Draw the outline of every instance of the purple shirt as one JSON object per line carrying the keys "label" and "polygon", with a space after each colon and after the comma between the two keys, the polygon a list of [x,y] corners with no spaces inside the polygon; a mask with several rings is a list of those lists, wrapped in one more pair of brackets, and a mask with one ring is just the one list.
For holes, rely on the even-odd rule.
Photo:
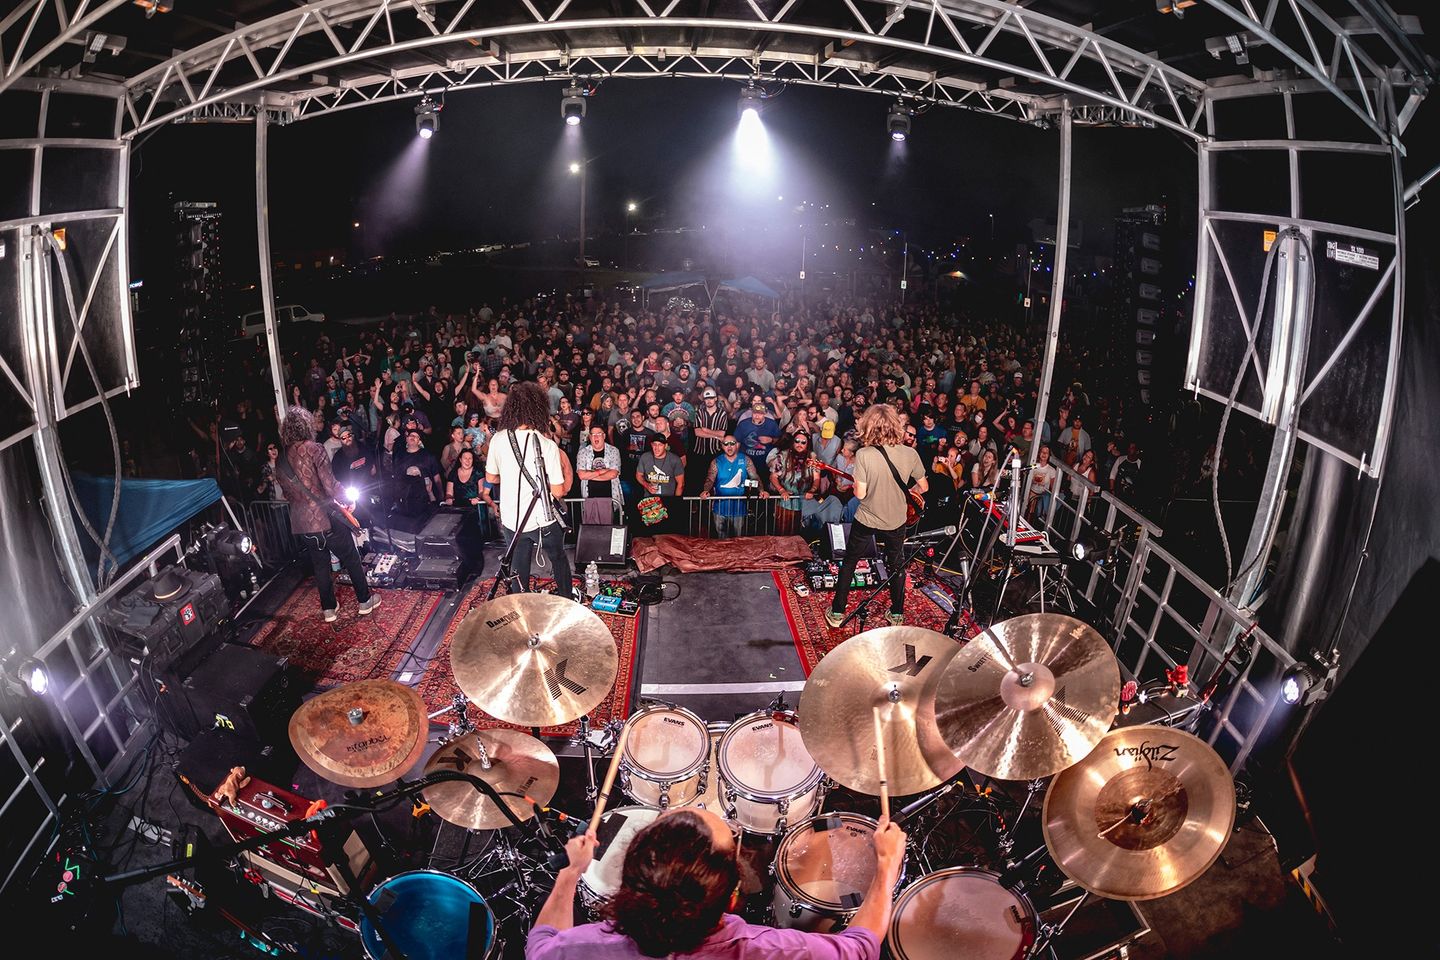
{"label": "purple shirt", "polygon": [[[679,956],[701,960],[846,960],[878,960],[880,948],[879,939],[869,930],[851,928],[837,934],[812,933],[791,929],[782,929],[750,924],[734,914],[725,914],[717,930],[704,940],[696,950]],[[615,932],[605,923],[590,923],[564,931],[543,924],[532,929],[526,945],[526,960],[644,960],[645,956],[630,938]]]}

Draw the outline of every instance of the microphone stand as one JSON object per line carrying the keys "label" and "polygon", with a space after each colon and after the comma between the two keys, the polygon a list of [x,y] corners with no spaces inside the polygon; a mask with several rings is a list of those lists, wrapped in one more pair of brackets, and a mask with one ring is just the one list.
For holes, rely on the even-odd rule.
{"label": "microphone stand", "polygon": [[887,571],[888,575],[875,588],[872,592],[862,599],[855,609],[846,616],[837,629],[842,629],[853,620],[859,617],[862,627],[865,621],[864,614],[869,604],[878,596],[887,591],[896,577],[901,576],[911,563],[928,547],[924,543],[913,549],[909,554],[905,555],[902,547],[902,561],[894,571]]}
{"label": "microphone stand", "polygon": [[524,591],[511,588],[520,586],[516,580],[512,567],[513,559],[522,533],[530,518],[538,501],[538,495],[532,498],[511,538],[507,547],[498,564],[497,573],[491,585],[486,598],[487,602],[494,599],[502,580],[506,583],[508,593]]}

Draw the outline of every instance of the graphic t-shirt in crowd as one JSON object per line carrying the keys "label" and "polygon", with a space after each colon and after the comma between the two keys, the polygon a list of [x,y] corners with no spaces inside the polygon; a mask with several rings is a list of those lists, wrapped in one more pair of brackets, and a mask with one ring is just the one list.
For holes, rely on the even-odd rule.
{"label": "graphic t-shirt in crowd", "polygon": [[[853,480],[866,485],[866,495],[856,513],[856,519],[875,530],[892,530],[903,526],[906,516],[906,495],[897,484],[878,447],[866,446],[857,451]],[[906,488],[925,475],[923,464],[915,449],[904,445],[888,445],[883,448]]]}
{"label": "graphic t-shirt in crowd", "polygon": [[743,451],[758,462],[763,461],[770,450],[774,448],[774,444],[762,444],[759,438],[764,437],[777,438],[780,434],[780,427],[776,421],[768,417],[760,424],[754,423],[752,415],[746,414],[736,425],[734,434]]}
{"label": "graphic t-shirt in crowd", "polygon": [[652,431],[642,427],[638,428],[627,427],[620,433],[622,462],[622,477],[632,481],[641,455],[649,451],[649,439]]}
{"label": "graphic t-shirt in crowd", "polygon": [[648,483],[658,488],[657,493],[662,496],[672,496],[676,494],[676,480],[684,471],[679,455],[667,451],[663,457],[657,459],[652,452],[648,451],[639,458],[639,471]]}

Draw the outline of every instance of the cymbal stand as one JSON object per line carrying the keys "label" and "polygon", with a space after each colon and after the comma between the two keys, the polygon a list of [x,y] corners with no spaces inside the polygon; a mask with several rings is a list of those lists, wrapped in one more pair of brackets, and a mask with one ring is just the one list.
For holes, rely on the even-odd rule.
{"label": "cymbal stand", "polygon": [[1019,810],[999,836],[997,843],[997,848],[1007,864],[1012,865],[1011,857],[1014,847],[1014,833],[1032,801],[1045,788],[1045,781],[1041,779],[1035,779],[1028,782],[1026,796]]}
{"label": "cymbal stand", "polygon": [[587,775],[586,800],[592,810],[597,802],[599,793],[593,765],[593,759],[596,752],[603,756],[610,751],[614,744],[615,731],[613,724],[605,724],[592,729],[589,715],[580,717],[577,735],[570,740],[572,745],[580,745],[584,751],[585,767]]}
{"label": "cymbal stand", "polygon": [[476,729],[474,722],[470,719],[467,708],[470,701],[463,694],[458,692],[452,695],[450,705],[428,714],[428,719],[433,720],[438,718],[447,713],[451,714],[446,735],[437,741],[447,743],[472,732]]}
{"label": "cymbal stand", "polygon": [[1063,933],[1064,928],[1091,896],[1090,891],[1085,891],[1068,913],[1058,923],[1048,923],[1040,925],[1037,939],[1030,952],[1031,957],[1038,957],[1049,948],[1049,943]]}
{"label": "cymbal stand", "polygon": [[[967,785],[964,769],[944,783],[922,795],[912,802],[893,812],[892,819],[902,827],[918,818],[927,817],[933,805],[958,787],[963,790]],[[920,865],[928,872],[932,870],[929,843],[935,828],[947,814],[941,814],[934,822],[924,821],[917,826],[912,826],[907,832],[910,836],[913,853]]]}
{"label": "cymbal stand", "polygon": [[[1032,565],[1037,574],[1039,590],[1030,598],[1029,604],[1039,604],[1039,612],[1044,613],[1047,596],[1052,607],[1061,608],[1072,614],[1076,611],[1076,605],[1068,579],[1068,572],[1063,564],[1037,563]],[[1059,566],[1059,572],[1055,574],[1047,581],[1046,569],[1050,566]]]}

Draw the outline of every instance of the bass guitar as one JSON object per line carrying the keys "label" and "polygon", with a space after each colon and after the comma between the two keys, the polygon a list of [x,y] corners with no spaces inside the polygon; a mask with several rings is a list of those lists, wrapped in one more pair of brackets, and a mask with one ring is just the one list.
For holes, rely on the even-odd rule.
{"label": "bass guitar", "polygon": [[[906,514],[905,527],[911,527],[918,523],[925,508],[925,502],[922,495],[908,488],[903,491],[906,495]],[[812,457],[808,461],[807,465],[849,480],[853,483],[855,479],[850,474],[824,462]]]}

